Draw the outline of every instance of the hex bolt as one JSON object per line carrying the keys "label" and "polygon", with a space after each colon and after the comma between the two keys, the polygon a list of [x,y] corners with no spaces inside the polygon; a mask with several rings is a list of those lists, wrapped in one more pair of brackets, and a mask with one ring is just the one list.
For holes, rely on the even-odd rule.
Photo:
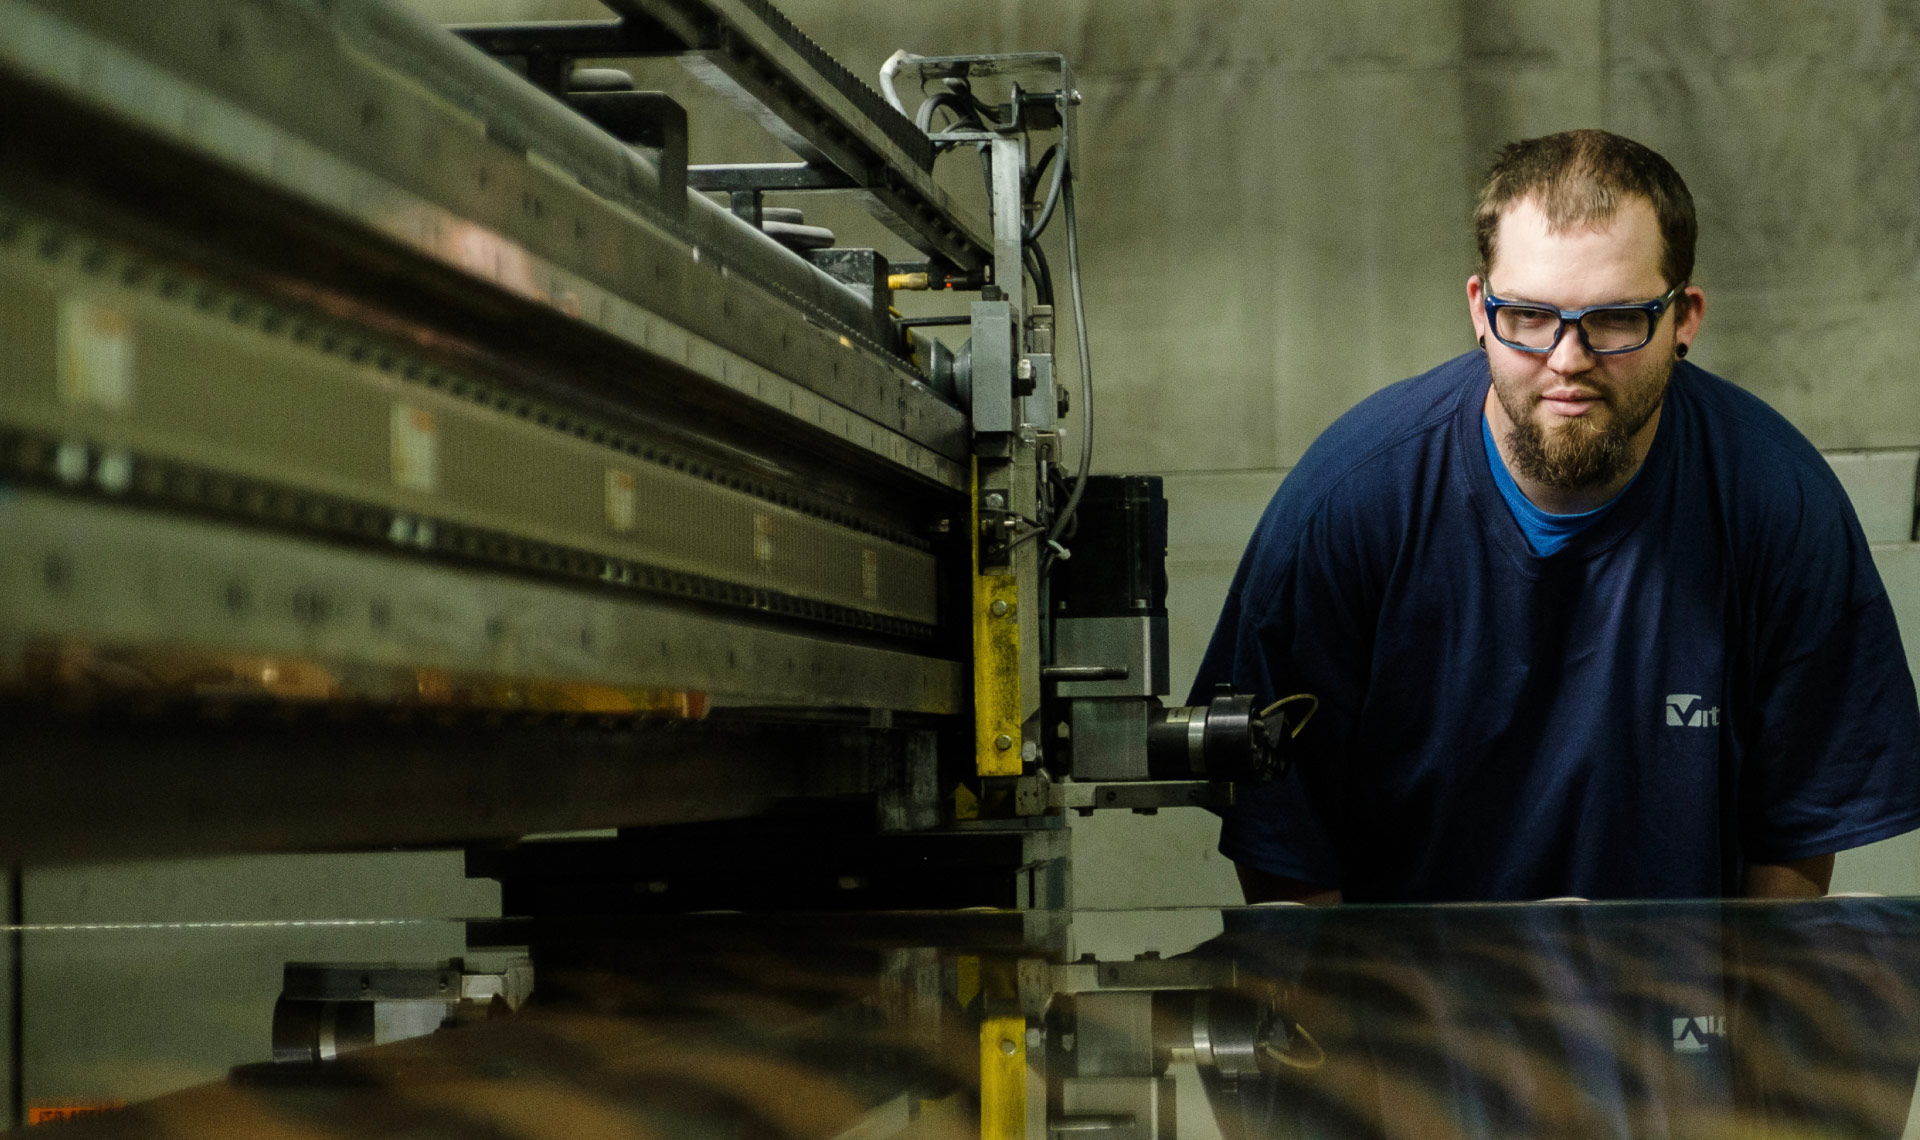
{"label": "hex bolt", "polygon": [[998,618],[1007,616],[1009,612],[1009,607],[1006,601],[1002,600],[994,600],[990,606],[990,612],[992,616]]}
{"label": "hex bolt", "polygon": [[1013,742],[1010,736],[1006,734],[1000,734],[995,739],[994,744],[996,749],[1002,751],[1010,750]]}

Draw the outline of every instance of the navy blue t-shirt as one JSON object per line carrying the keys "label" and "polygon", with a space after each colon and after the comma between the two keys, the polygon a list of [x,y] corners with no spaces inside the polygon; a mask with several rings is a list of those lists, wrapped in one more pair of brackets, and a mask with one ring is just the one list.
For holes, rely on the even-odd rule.
{"label": "navy blue t-shirt", "polygon": [[1551,556],[1535,555],[1496,488],[1483,448],[1481,421],[1489,377],[1484,354],[1475,351],[1371,396],[1327,429],[1284,481],[1254,534],[1195,684],[1196,699],[1222,680],[1265,701],[1302,691],[1321,698],[1282,780],[1243,793],[1224,824],[1220,850],[1238,864],[1341,889],[1349,901],[1720,896],[1738,894],[1745,867],[1835,852],[1920,827],[1920,711],[1889,603],[1848,499],[1823,458],[1790,424],[1755,397],[1685,361],[1675,368],[1653,446],[1638,476],[1601,519]]}

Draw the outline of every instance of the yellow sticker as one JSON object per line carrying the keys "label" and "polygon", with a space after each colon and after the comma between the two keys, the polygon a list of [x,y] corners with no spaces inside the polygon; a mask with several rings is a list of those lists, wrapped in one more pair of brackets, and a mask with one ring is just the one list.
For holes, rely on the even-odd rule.
{"label": "yellow sticker", "polygon": [[437,489],[437,423],[431,412],[404,404],[395,404],[392,409],[391,434],[392,477],[395,484],[401,488],[430,493]]}
{"label": "yellow sticker", "polygon": [[91,407],[122,413],[132,406],[134,387],[134,352],[131,322],[124,310],[93,298],[65,297],[60,303],[57,368],[61,398],[70,406]]}
{"label": "yellow sticker", "polygon": [[963,1009],[969,1006],[980,993],[980,960],[977,955],[963,954],[955,958],[955,997],[958,1005]]}
{"label": "yellow sticker", "polygon": [[631,471],[608,467],[606,472],[605,493],[605,511],[608,524],[613,531],[621,533],[631,532],[635,528],[636,514],[636,479]]}

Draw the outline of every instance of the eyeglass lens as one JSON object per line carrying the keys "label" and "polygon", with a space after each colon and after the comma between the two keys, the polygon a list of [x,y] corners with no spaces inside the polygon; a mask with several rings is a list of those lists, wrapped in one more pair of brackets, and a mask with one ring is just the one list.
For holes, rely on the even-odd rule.
{"label": "eyeglass lens", "polygon": [[[1597,309],[1584,315],[1580,320],[1589,348],[1601,352],[1626,350],[1640,347],[1650,339],[1653,315],[1642,309]],[[1522,347],[1544,349],[1554,347],[1562,319],[1556,311],[1522,306],[1505,306],[1495,310],[1496,331],[1502,340]]]}

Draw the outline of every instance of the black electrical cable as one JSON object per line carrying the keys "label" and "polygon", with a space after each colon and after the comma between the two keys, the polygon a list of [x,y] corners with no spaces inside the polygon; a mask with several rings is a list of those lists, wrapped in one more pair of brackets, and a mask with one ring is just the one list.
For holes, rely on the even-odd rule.
{"label": "black electrical cable", "polygon": [[1060,144],[1056,143],[1049,146],[1043,153],[1039,160],[1028,173],[1027,184],[1028,204],[1031,205],[1032,193],[1039,181],[1045,174],[1049,166],[1058,154]]}
{"label": "black electrical cable", "polygon": [[1050,306],[1054,305],[1054,287],[1049,264],[1044,251],[1038,243],[1031,243],[1024,246],[1027,268],[1034,281],[1036,301],[1040,304]]}
{"label": "black electrical cable", "polygon": [[[1094,425],[1092,395],[1091,363],[1077,234],[1077,223],[1071,179],[1069,175],[1062,190],[1067,230],[1068,275],[1073,304],[1081,387],[1082,442],[1078,473],[1070,496],[1046,538],[1049,545],[1054,544],[1073,520],[1090,475]],[[1066,163],[1062,160],[1061,171],[1065,171]]]}

